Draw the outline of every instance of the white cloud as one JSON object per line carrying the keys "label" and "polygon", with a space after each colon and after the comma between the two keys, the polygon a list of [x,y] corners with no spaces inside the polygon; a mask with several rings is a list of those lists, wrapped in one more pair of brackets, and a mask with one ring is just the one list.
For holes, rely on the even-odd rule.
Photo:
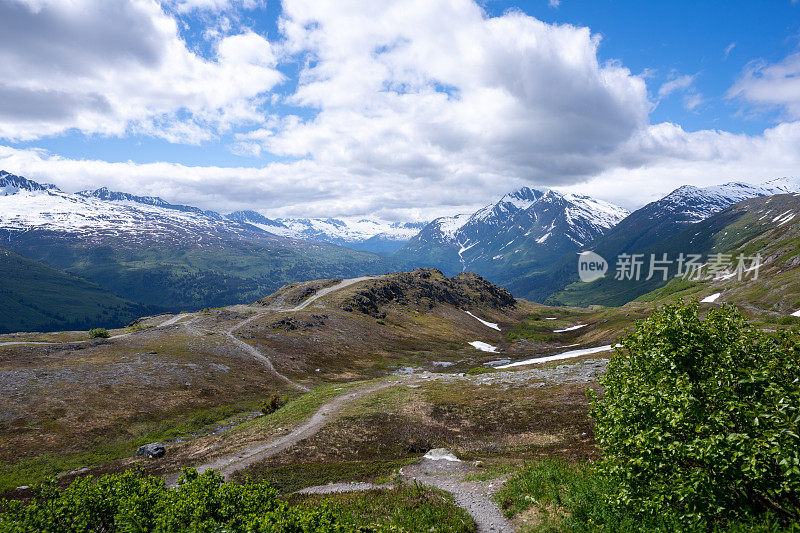
{"label": "white cloud", "polygon": [[0,49],[0,139],[25,140],[77,130],[83,133],[121,136],[134,132],[160,137],[175,142],[198,143],[235,124],[263,121],[263,114],[259,109],[259,97],[280,82],[283,76],[275,69],[276,59],[269,42],[252,32],[223,38],[218,41],[216,57],[208,60],[190,51],[179,36],[176,22],[153,0],[77,0],[66,2],[55,0],[0,0],[0,32],[3,36],[3,45]]}
{"label": "white cloud", "polygon": [[658,92],[658,98],[664,98],[677,91],[684,91],[690,88],[695,81],[696,75],[680,75],[682,76],[677,76],[661,85]]}
{"label": "white cloud", "polygon": [[732,41],[724,50],[723,59],[727,59],[729,55],[736,45],[736,43]]}
{"label": "white cloud", "polygon": [[560,6],[561,0],[549,0],[548,2],[549,6],[553,8],[557,8]]}
{"label": "white cloud", "polygon": [[729,97],[741,99],[746,102],[756,106],[771,109],[780,109],[791,119],[800,118],[800,53],[795,53],[788,56],[778,63],[770,64],[764,61],[753,61],[744,70],[741,76],[728,93]]}
{"label": "white cloud", "polygon": [[[212,36],[212,59],[198,56],[178,37],[177,22],[152,0],[110,1],[0,0],[0,30],[5,32],[0,59],[0,138],[25,139],[77,129],[87,134],[122,135],[138,132],[180,142],[199,142],[246,123],[253,126],[234,128],[232,151],[243,156],[274,154],[287,160],[260,167],[193,167],[169,162],[142,164],[66,159],[50,153],[0,146],[0,168],[75,190],[103,185],[222,211],[253,207],[273,216],[336,216],[373,214],[390,220],[432,217],[474,209],[519,186],[560,187],[614,201],[632,209],[685,183],[708,184],[734,180],[755,181],[797,172],[800,167],[800,121],[782,124],[753,137],[716,131],[687,132],[673,124],[649,124],[650,103],[644,78],[654,76],[650,69],[635,75],[618,63],[598,61],[600,38],[587,28],[547,24],[517,11],[490,18],[472,0],[342,1],[283,0],[282,41],[274,45],[252,31],[233,35],[223,23]],[[753,103],[780,107],[800,119],[800,90],[794,85],[800,62],[791,56],[777,65],[752,64],[730,94]],[[277,95],[268,91],[282,80],[276,68],[295,61],[302,67],[296,89],[281,102],[303,108],[297,115],[263,116],[262,99],[273,102]],[[674,75],[656,91],[659,98],[679,96],[690,111],[703,103],[693,75]],[[174,0],[168,9],[203,12],[202,17],[214,17],[237,3],[219,0]],[[50,40],[32,37],[31,27],[51,35]]]}
{"label": "white cloud", "polygon": [[[288,101],[317,110],[316,116],[306,120],[288,117],[269,134],[258,133],[263,150],[281,155],[310,158],[322,164],[345,167],[360,175],[398,172],[433,181],[456,175],[482,182],[498,179],[547,179],[556,185],[599,170],[597,158],[612,151],[647,122],[648,105],[645,82],[617,63],[600,63],[596,57],[600,39],[586,28],[547,24],[517,11],[489,19],[473,1],[434,0],[318,3],[306,0],[286,0],[282,25],[289,52],[312,59],[302,73],[297,91]],[[250,151],[255,139],[242,138]]]}

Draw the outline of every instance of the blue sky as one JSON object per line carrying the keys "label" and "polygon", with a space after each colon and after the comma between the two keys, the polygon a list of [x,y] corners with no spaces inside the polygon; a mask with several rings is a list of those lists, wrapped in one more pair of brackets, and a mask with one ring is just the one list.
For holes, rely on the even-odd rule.
{"label": "blue sky", "polygon": [[520,2],[459,0],[419,2],[349,2],[229,0],[77,0],[73,11],[54,0],[0,0],[0,30],[21,44],[0,51],[7,72],[0,72],[0,164],[7,170],[53,181],[67,190],[106,185],[222,210],[253,208],[269,214],[302,216],[373,215],[391,219],[422,218],[471,209],[519,186],[529,185],[584,192],[633,208],[685,183],[704,185],[733,180],[755,181],[797,173],[800,132],[800,3],[791,0],[690,2],[543,0]]}

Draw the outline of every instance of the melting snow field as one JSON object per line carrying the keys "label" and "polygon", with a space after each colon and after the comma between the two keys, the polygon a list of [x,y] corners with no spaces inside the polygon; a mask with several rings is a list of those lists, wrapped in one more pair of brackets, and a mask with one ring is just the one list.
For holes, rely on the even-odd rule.
{"label": "melting snow field", "polygon": [[715,293],[701,300],[701,303],[712,303],[716,301],[721,295],[721,293]]}
{"label": "melting snow field", "polygon": [[544,317],[545,320],[557,320],[557,317]]}
{"label": "melting snow field", "polygon": [[474,318],[486,326],[494,329],[500,331],[500,327],[495,323],[491,323],[483,320],[479,318],[470,312],[465,310],[466,314],[467,314]]}
{"label": "melting snow field", "polygon": [[498,369],[505,369],[514,367],[527,365],[572,358],[608,351],[614,348],[610,345],[603,346],[569,351],[554,355],[530,359],[494,367]]}
{"label": "melting snow field", "polygon": [[566,332],[576,330],[587,326],[584,324],[582,325],[578,325],[565,328],[561,329],[554,330],[553,332],[556,333]]}
{"label": "melting snow field", "polygon": [[497,352],[497,348],[487,343],[480,341],[473,341],[468,343],[475,348],[482,351],[494,353]]}
{"label": "melting snow field", "polygon": [[798,310],[791,314],[791,316],[800,317],[800,310]]}

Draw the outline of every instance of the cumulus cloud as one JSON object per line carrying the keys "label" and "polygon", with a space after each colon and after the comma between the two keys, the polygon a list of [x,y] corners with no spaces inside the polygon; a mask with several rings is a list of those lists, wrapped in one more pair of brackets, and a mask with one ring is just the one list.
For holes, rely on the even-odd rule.
{"label": "cumulus cloud", "polygon": [[[248,0],[129,0],[0,0],[0,26],[5,40],[0,55],[0,138],[30,139],[77,129],[82,133],[125,136],[133,132],[194,144],[228,132],[234,154],[278,160],[261,167],[200,167],[167,162],[143,164],[67,159],[43,151],[0,146],[0,168],[50,182],[72,191],[103,185],[222,211],[253,207],[271,216],[335,216],[371,214],[389,219],[422,219],[474,209],[519,186],[558,187],[603,198],[634,208],[685,183],[708,184],[732,180],[755,181],[795,172],[800,166],[800,122],[787,122],[754,136],[707,130],[687,133],[677,124],[650,124],[646,82],[654,70],[633,74],[619,62],[598,60],[601,38],[584,27],[545,23],[518,11],[491,18],[473,0],[342,1],[284,0],[278,43],[235,25],[210,32],[211,55],[199,56],[179,36],[177,15],[196,12],[221,20]],[[800,111],[795,85],[800,61],[791,56],[778,65],[751,64],[730,94],[749,102],[780,107],[797,119]],[[659,99],[680,96],[686,108],[695,109],[704,100],[694,87],[696,75],[675,74],[655,92]],[[300,72],[282,93],[271,92],[284,79],[277,69]],[[266,101],[297,112],[265,115]]]}
{"label": "cumulus cloud", "polygon": [[550,25],[517,11],[489,19],[474,1],[418,0],[409,2],[348,0],[332,4],[301,0],[285,0],[282,24],[287,52],[307,59],[297,89],[288,102],[318,111],[310,118],[286,117],[277,127],[240,136],[238,150],[253,153],[259,147],[272,154],[309,158],[326,165],[344,166],[361,175],[397,172],[434,181],[457,173],[481,181],[514,176],[565,183],[599,170],[598,157],[608,153],[646,124],[649,105],[644,81],[617,63],[599,63],[596,53],[601,39],[587,28],[568,25]]}
{"label": "cumulus cloud", "polygon": [[800,53],[795,53],[788,56],[778,63],[771,64],[764,61],[754,61],[747,66],[739,79],[728,93],[730,98],[739,98],[745,102],[759,107],[771,109],[779,109],[792,119],[800,118]]}
{"label": "cumulus cloud", "polygon": [[3,36],[0,61],[0,139],[25,140],[77,130],[83,133],[121,136],[131,132],[143,133],[176,142],[198,143],[236,124],[264,121],[258,98],[281,81],[272,44],[253,32],[221,38],[216,44],[216,58],[206,59],[189,50],[179,36],[176,22],[153,0],[76,0],[68,2],[57,0],[0,0],[0,32]]}

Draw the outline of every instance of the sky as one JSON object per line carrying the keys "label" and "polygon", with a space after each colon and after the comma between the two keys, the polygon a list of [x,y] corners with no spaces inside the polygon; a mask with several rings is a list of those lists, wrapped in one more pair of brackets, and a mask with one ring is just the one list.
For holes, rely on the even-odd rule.
{"label": "sky", "polygon": [[0,169],[76,191],[101,186],[221,211],[253,209],[270,216],[301,217],[371,216],[388,220],[422,220],[476,209],[523,185],[586,194],[634,209],[684,184],[703,186],[733,181],[755,182],[786,176],[800,177],[800,0],[643,2],[639,0],[370,0],[0,0]]}

